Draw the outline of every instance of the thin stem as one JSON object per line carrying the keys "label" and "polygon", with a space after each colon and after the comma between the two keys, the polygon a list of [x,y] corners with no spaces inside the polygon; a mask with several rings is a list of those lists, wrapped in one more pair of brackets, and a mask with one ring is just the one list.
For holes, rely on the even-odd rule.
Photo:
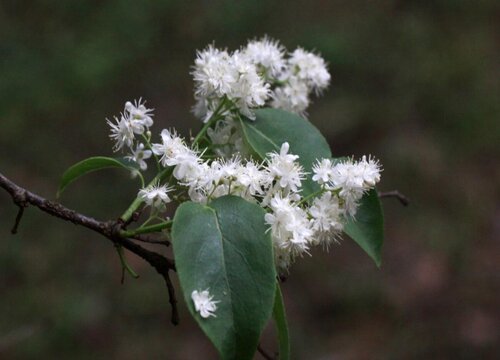
{"label": "thin stem", "polygon": [[146,226],[141,227],[137,229],[133,230],[123,231],[119,233],[123,237],[128,237],[128,238],[136,236],[136,235],[150,233],[155,232],[159,232],[164,229],[171,227],[173,222],[174,221],[171,220],[157,224]]}
{"label": "thin stem", "polygon": [[145,186],[145,181],[143,175],[138,171],[135,173],[139,176],[141,183],[141,188],[144,188]]}
{"label": "thin stem", "polygon": [[11,231],[12,234],[16,234],[18,230],[19,225],[24,213],[26,206],[22,204],[20,205],[18,205],[19,210],[18,211],[15,221],[14,225]]}
{"label": "thin stem", "polygon": [[322,193],[326,191],[326,190],[322,188],[322,189],[319,190],[310,194],[302,199],[297,203],[297,206],[299,206],[303,204],[312,198],[322,194]]}
{"label": "thin stem", "polygon": [[[128,264],[125,259],[122,246],[116,243],[115,247],[119,256],[122,268],[122,270],[126,270],[129,274],[131,276],[136,279],[140,276],[128,265]],[[122,283],[123,283],[123,273],[122,271]]]}
{"label": "thin stem", "polygon": [[410,203],[410,201],[408,197],[401,193],[397,190],[392,190],[394,191],[380,192],[378,194],[379,198],[386,198],[393,197],[397,199],[403,206],[408,206]]}
{"label": "thin stem", "polygon": [[142,223],[140,227],[141,227],[141,228],[146,226],[148,224],[155,219],[157,218],[153,216],[152,216],[150,217],[143,223]]}
{"label": "thin stem", "polygon": [[[131,204],[128,209],[124,212],[120,218],[121,220],[122,221],[126,223],[131,217],[136,210],[140,207],[143,202],[143,201],[140,197],[136,197],[136,198]],[[147,186],[150,186],[161,181],[168,176],[169,176],[172,171],[171,167],[161,170],[155,177]]]}
{"label": "thin stem", "polygon": [[167,240],[159,240],[152,238],[151,238],[146,235],[137,235],[133,237],[131,237],[131,239],[142,242],[152,244],[159,245],[163,245],[167,247],[169,247],[171,243]]}
{"label": "thin stem", "polygon": [[218,117],[220,115],[219,113],[224,107],[226,102],[226,98],[223,98],[214,112],[204,125],[200,131],[194,139],[192,143],[192,146],[196,145],[201,139],[212,124]]}

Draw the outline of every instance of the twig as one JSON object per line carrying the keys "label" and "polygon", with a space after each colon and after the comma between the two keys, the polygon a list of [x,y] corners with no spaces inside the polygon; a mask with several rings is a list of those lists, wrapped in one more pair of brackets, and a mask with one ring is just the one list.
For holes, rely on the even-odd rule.
{"label": "twig", "polygon": [[[137,229],[131,230],[122,230],[122,231],[120,235],[123,237],[133,237],[137,235],[150,233],[155,232],[160,232],[164,229],[172,226],[172,222],[170,219],[169,221],[165,221],[157,224],[145,226],[143,226]],[[119,222],[123,222],[123,220],[119,220]]]}
{"label": "twig", "polygon": [[380,192],[378,194],[380,199],[381,198],[386,198],[393,197],[398,199],[403,206],[407,206],[410,204],[410,200],[404,195],[402,194],[397,190],[392,190],[394,191]]}
{"label": "twig", "polygon": [[279,357],[275,356],[274,357],[269,354],[262,348],[260,344],[258,344],[257,349],[258,351],[262,356],[264,358],[267,360],[275,360]]}
{"label": "twig", "polygon": [[11,230],[12,235],[13,234],[16,234],[18,230],[18,228],[26,207],[26,205],[24,205],[18,204],[19,209],[16,217],[15,222]]}
{"label": "twig", "polygon": [[[59,203],[48,200],[19,186],[0,173],[0,187],[7,191],[11,196],[13,201],[18,207],[23,208],[30,204],[51,215],[74,224],[83,226],[96,232],[102,235],[113,243],[121,246],[145,260],[165,279],[172,307],[172,323],[178,324],[178,319],[175,295],[175,290],[169,277],[169,270],[175,271],[175,264],[173,260],[160,254],[147,249],[137,244],[127,237],[122,236],[124,221],[109,221],[103,222],[77,212],[64,206]],[[13,230],[16,230],[22,217],[23,211],[19,210]],[[140,239],[145,240],[141,235]]]}
{"label": "twig", "polygon": [[177,307],[177,301],[173,284],[171,280],[168,272],[167,272],[164,277],[169,295],[169,300],[171,307],[171,322],[174,326],[179,324],[179,315]]}
{"label": "twig", "polygon": [[152,244],[163,245],[168,247],[171,245],[170,241],[166,240],[161,240],[155,239],[149,236],[145,235],[134,235],[136,236],[132,236],[131,239],[146,243]]}

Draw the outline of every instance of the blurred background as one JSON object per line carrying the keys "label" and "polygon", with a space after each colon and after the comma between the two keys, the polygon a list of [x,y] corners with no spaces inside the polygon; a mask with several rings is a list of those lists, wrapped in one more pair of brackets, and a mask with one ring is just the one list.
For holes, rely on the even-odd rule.
{"label": "blurred background", "polygon": [[[156,129],[175,126],[185,135],[201,126],[189,111],[194,102],[190,70],[196,51],[215,41],[216,46],[235,49],[251,38],[267,35],[280,40],[290,51],[299,45],[324,55],[333,77],[330,89],[310,107],[309,118],[325,134],[336,156],[372,154],[381,159],[384,169],[380,191],[398,189],[412,200],[410,207],[404,208],[394,199],[384,199],[386,230],[382,268],[378,270],[360,248],[347,238],[328,252],[315,251],[295,264],[283,289],[289,317],[294,359],[491,359],[499,357],[500,236],[500,4],[496,0],[376,1],[101,1],[9,0],[0,2],[0,172],[41,195],[54,199],[61,173],[72,164],[91,155],[113,155],[105,118],[121,112],[125,101],[143,97],[155,110]],[[93,233],[28,208],[17,236],[9,234],[17,209],[6,194],[0,190],[0,359],[111,358],[216,359],[216,353],[181,304],[181,324],[174,328],[169,322],[169,306],[164,281],[147,265],[129,253],[129,262],[142,277],[120,284],[120,262],[109,242]],[[119,170],[92,174],[71,186],[60,200],[66,205],[101,219],[117,218],[134,197],[138,186]],[[261,343],[271,353],[277,348],[271,326]]]}

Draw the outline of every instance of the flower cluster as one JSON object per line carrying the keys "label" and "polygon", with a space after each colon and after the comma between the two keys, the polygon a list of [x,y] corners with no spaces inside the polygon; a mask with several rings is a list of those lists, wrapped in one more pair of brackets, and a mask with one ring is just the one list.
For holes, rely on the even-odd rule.
{"label": "flower cluster", "polygon": [[[349,158],[342,160],[318,159],[308,175],[287,142],[281,144],[279,151],[269,152],[260,163],[248,155],[238,117],[244,116],[252,120],[256,108],[269,106],[303,114],[310,102],[310,95],[319,93],[328,86],[330,79],[324,60],[319,56],[299,48],[289,54],[278,42],[264,38],[248,42],[246,47],[231,53],[211,46],[198,53],[192,74],[195,82],[196,114],[206,123],[201,133],[193,141],[187,141],[171,129],[162,129],[159,142],[153,143],[149,128],[153,125],[152,109],[147,109],[143,101],[127,102],[121,115],[108,122],[111,128],[110,138],[115,141],[114,150],[128,149],[127,158],[135,162],[142,171],[147,169],[146,160],[154,161],[159,171],[167,175],[139,191],[138,196],[146,205],[152,208],[152,217],[159,217],[168,203],[190,201],[205,204],[216,198],[226,195],[238,196],[259,205],[266,211],[265,220],[273,241],[276,265],[281,269],[287,269],[296,257],[306,254],[312,246],[321,245],[327,247],[338,238],[347,220],[355,216],[361,197],[380,181],[381,166],[374,158],[363,156],[359,161]],[[205,292],[193,293],[193,300],[203,317],[210,316],[215,309]],[[303,187],[305,181],[316,183],[316,192],[304,192]]]}
{"label": "flower cluster", "polygon": [[204,159],[204,154],[188,146],[185,140],[177,135],[174,131],[164,129],[161,134],[162,142],[152,145],[153,152],[157,155],[162,166],[172,168],[172,174],[177,183],[176,187],[157,186],[140,190],[139,195],[151,206],[160,212],[171,199],[168,193],[174,191],[177,198],[205,204],[216,198],[226,195],[238,196],[262,206],[267,212],[265,219],[270,228],[275,250],[277,267],[286,269],[295,258],[307,252],[311,246],[318,245],[327,246],[339,236],[348,217],[355,216],[358,203],[364,193],[375,186],[380,179],[380,166],[374,159],[363,157],[359,162],[350,159],[333,164],[329,159],[319,159],[314,166],[312,179],[320,185],[321,189],[316,198],[310,199],[301,195],[301,189],[306,175],[297,155],[291,154],[289,144],[283,143],[279,152],[269,153],[263,163],[258,163],[251,159],[242,159],[239,155],[228,159],[219,158],[211,159]]}
{"label": "flower cluster", "polygon": [[137,163],[142,171],[147,170],[147,164],[145,160],[149,159],[152,154],[151,150],[147,149],[142,141],[137,141],[136,134],[146,140],[151,136],[149,129],[153,124],[152,113],[153,109],[146,108],[145,103],[140,98],[138,101],[130,102],[126,102],[124,110],[120,115],[120,117],[114,116],[114,122],[108,119],[107,122],[111,129],[110,138],[115,141],[114,151],[118,151],[126,147],[129,151],[127,158]]}
{"label": "flower cluster", "polygon": [[251,119],[255,118],[254,109],[266,106],[282,109],[304,116],[310,103],[310,98],[313,93],[318,95],[329,85],[330,77],[325,61],[320,56],[299,48],[290,53],[278,42],[265,37],[259,40],[252,40],[244,47],[231,53],[226,50],[220,50],[211,45],[204,50],[198,52],[192,72],[195,84],[195,94],[196,104],[192,111],[205,123],[215,115],[223,115],[216,126],[208,134],[213,143],[219,145],[219,156],[229,157],[236,151],[241,152],[241,139],[239,126],[235,120],[241,115]]}
{"label": "flower cluster", "polygon": [[266,105],[287,110],[295,113],[304,114],[310,103],[310,96],[313,92],[318,94],[329,85],[330,77],[325,61],[319,56],[300,48],[287,55],[286,49],[276,41],[265,37],[261,39],[249,41],[246,47],[231,53],[226,50],[220,50],[211,45],[204,50],[199,52],[192,73],[195,83],[195,97],[197,101],[195,112],[203,121],[207,121],[225,99],[230,101],[238,110],[242,114],[252,119],[254,115],[252,109]]}

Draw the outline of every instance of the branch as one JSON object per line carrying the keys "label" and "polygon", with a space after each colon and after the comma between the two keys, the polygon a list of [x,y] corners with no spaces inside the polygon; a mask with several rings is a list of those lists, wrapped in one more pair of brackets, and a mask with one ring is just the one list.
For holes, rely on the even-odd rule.
{"label": "branch", "polygon": [[393,191],[382,192],[378,192],[379,199],[380,198],[388,198],[393,197],[397,199],[398,199],[403,206],[407,206],[410,204],[410,200],[406,196],[402,194],[397,190],[393,190]]}
{"label": "branch", "polygon": [[[178,324],[178,313],[176,303],[174,288],[169,277],[169,271],[175,271],[175,264],[173,260],[158,253],[149,250],[137,244],[127,237],[121,235],[124,229],[125,223],[121,220],[103,222],[79,213],[60,204],[46,199],[19,186],[0,173],[0,187],[8,192],[19,209],[12,232],[14,234],[16,233],[23,214],[25,209],[28,205],[32,205],[51,215],[74,224],[83,226],[96,232],[104,236],[115,245],[117,244],[125,248],[143,259],[147,262],[164,278],[166,282],[172,308],[172,316],[171,321],[174,325]],[[144,236],[134,236],[134,240],[148,242]]]}

